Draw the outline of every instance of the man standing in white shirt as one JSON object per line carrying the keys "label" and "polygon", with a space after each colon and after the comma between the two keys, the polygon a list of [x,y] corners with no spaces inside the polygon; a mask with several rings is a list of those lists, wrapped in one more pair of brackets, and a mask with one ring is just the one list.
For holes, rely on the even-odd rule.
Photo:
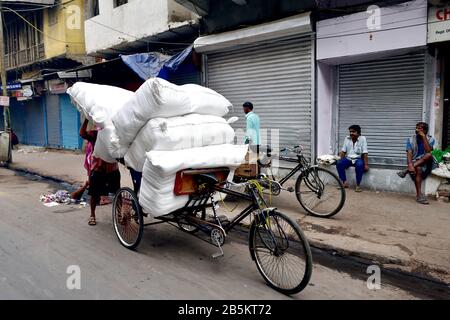
{"label": "man standing in white shirt", "polygon": [[345,189],[349,187],[346,175],[346,171],[349,167],[354,166],[356,175],[356,192],[362,192],[360,186],[364,172],[369,171],[368,152],[367,141],[365,137],[361,135],[361,127],[358,125],[352,125],[349,129],[350,135],[346,137],[343,147],[340,153],[340,158],[336,165],[339,176],[344,185]]}

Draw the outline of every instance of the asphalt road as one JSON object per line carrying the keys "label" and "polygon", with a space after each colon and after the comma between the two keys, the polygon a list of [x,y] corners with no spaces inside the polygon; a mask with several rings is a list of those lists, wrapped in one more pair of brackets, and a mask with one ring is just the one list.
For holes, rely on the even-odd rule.
{"label": "asphalt road", "polygon": [[[302,292],[289,298],[269,288],[260,276],[245,244],[232,234],[225,248],[225,257],[215,260],[211,256],[217,249],[168,225],[160,225],[147,228],[137,253],[121,247],[112,228],[110,205],[98,209],[98,226],[88,227],[89,208],[74,206],[45,207],[38,201],[41,194],[58,190],[60,186],[51,182],[18,176],[12,171],[0,168],[0,299],[193,299],[301,299],[417,299],[414,295],[396,287],[381,283],[381,290],[368,290],[365,279],[358,279],[338,270],[315,264],[310,285]],[[67,273],[69,266],[78,266],[81,273],[81,289],[68,290],[66,281],[71,275]]]}

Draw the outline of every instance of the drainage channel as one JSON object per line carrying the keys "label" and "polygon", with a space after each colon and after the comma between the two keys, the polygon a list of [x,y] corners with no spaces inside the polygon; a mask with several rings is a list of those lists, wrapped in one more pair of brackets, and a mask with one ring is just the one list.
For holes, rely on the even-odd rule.
{"label": "drainage channel", "polygon": [[[404,271],[379,266],[381,273],[381,286],[386,285],[392,286],[408,292],[417,298],[427,300],[431,299],[442,300],[450,300],[450,286],[437,280],[425,278],[419,275],[403,272]],[[347,274],[354,279],[360,280],[365,282],[372,275],[367,273],[368,267],[374,265],[372,261],[357,257],[351,256],[343,256],[334,251],[329,251],[319,248],[311,247],[313,258],[313,263]],[[232,240],[236,242],[248,245],[248,229],[242,226],[234,230],[230,235]]]}
{"label": "drainage channel", "polygon": [[[420,299],[441,299],[450,300],[450,286],[436,280],[423,277],[417,274],[407,273],[403,271],[379,266],[381,271],[381,279],[382,285],[389,285],[406,291]],[[370,275],[367,272],[368,267],[375,264],[372,261],[353,256],[343,256],[334,251],[330,251],[315,247],[311,247],[314,264],[318,264],[331,269],[348,274],[351,277],[362,281],[366,281]],[[13,170],[17,175],[33,181],[48,183],[54,187],[66,190],[70,192],[76,190],[77,187],[61,180],[50,177],[41,176],[37,174],[24,170],[19,170],[15,169]],[[248,246],[248,228],[242,225],[236,227],[230,234],[231,240]]]}

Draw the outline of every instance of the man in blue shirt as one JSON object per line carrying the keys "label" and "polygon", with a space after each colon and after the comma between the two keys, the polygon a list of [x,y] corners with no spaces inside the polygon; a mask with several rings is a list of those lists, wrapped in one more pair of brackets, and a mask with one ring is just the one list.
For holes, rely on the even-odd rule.
{"label": "man in blue shirt", "polygon": [[364,172],[369,170],[367,139],[361,135],[361,127],[358,125],[353,125],[349,127],[349,134],[346,138],[340,153],[340,160],[338,160],[336,165],[339,176],[344,185],[345,189],[349,187],[346,175],[346,170],[351,166],[355,166],[356,180],[356,186],[355,191],[360,192],[362,191],[360,186]]}
{"label": "man in blue shirt", "polygon": [[246,115],[246,125],[247,123],[246,129],[245,144],[249,144],[251,148],[252,147],[257,149],[257,153],[261,142],[260,133],[260,119],[258,115],[253,112],[254,107],[251,102],[247,102],[243,104],[244,111]]}
{"label": "man in blue shirt", "polygon": [[430,174],[433,169],[434,161],[431,153],[435,144],[435,140],[432,136],[428,134],[429,127],[427,123],[423,122],[419,122],[416,126],[416,134],[410,138],[407,139],[406,144],[407,160],[408,168],[397,173],[403,179],[408,173],[415,183],[416,191],[416,202],[423,204],[429,204],[428,200],[422,193],[421,189],[422,181]]}

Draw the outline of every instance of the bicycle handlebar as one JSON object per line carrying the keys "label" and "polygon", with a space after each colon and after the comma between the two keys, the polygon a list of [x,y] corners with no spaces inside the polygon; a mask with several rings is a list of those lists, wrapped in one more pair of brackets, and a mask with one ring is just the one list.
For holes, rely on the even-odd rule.
{"label": "bicycle handlebar", "polygon": [[280,152],[290,151],[291,152],[295,152],[299,153],[303,151],[303,146],[299,145],[298,146],[290,147],[286,147],[280,150]]}

